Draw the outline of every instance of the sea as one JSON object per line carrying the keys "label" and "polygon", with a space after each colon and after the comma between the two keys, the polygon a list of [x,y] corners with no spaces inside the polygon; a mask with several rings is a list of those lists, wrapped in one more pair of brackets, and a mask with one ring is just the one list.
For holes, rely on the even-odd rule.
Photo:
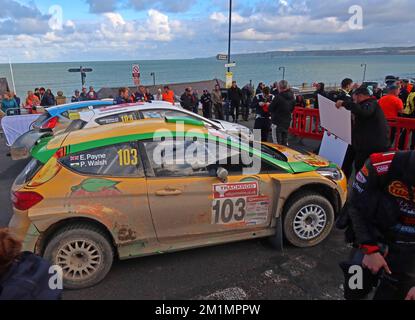
{"label": "sea", "polygon": [[[144,85],[153,85],[153,79],[151,72],[155,74],[156,84],[178,83],[208,80],[216,78],[225,80],[225,61],[219,61],[214,58],[199,58],[187,60],[105,61],[87,62],[35,63],[26,63],[12,64],[15,86],[18,96],[24,97],[28,91],[38,87],[50,88],[54,92],[63,91],[66,96],[70,97],[75,89],[81,89],[81,79],[80,74],[67,72],[71,68],[92,68],[93,72],[87,74],[86,86],[93,86],[98,90],[104,87],[112,87],[133,86],[132,71],[132,66],[138,64],[141,71],[141,80]],[[338,85],[344,77],[349,77],[358,82],[362,82],[364,71],[362,64],[367,64],[366,80],[382,82],[386,75],[395,75],[407,78],[415,77],[415,56],[405,55],[343,56],[287,56],[275,57],[259,55],[239,55],[231,60],[236,62],[236,67],[232,68],[234,78],[241,87],[252,81],[254,85],[263,82],[269,84],[282,79],[283,73],[280,67],[285,67],[285,77],[293,86],[299,86],[304,83],[324,82],[333,85]],[[10,89],[13,89],[10,64],[1,64],[0,69],[0,77],[7,77]]]}

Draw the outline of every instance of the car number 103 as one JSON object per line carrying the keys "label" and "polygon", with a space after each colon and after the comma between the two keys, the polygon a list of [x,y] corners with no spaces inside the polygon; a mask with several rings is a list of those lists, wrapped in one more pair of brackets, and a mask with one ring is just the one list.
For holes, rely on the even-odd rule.
{"label": "car number 103", "polygon": [[243,222],[246,217],[246,198],[229,198],[227,199],[218,199],[213,201],[213,205],[212,209],[213,213],[213,220],[214,224],[226,224]]}

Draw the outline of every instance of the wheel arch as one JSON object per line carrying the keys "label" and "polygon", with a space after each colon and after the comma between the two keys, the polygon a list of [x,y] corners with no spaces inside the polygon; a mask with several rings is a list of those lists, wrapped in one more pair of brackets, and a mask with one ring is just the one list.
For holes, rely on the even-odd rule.
{"label": "wheel arch", "polygon": [[90,225],[95,227],[103,231],[113,249],[115,255],[118,257],[118,252],[116,243],[114,238],[112,234],[108,228],[102,223],[94,219],[85,217],[76,217],[72,218],[69,218],[61,220],[51,225],[43,232],[36,245],[35,252],[40,255],[43,255],[47,245],[52,238],[56,234],[63,228],[69,225],[77,223],[82,223]]}
{"label": "wheel arch", "polygon": [[325,184],[321,183],[312,183],[300,187],[292,192],[288,197],[284,203],[281,214],[281,218],[286,212],[287,208],[290,203],[290,200],[294,198],[298,194],[306,192],[311,192],[319,194],[327,198],[333,207],[336,218],[340,212],[341,208],[341,199],[339,194],[337,190]]}

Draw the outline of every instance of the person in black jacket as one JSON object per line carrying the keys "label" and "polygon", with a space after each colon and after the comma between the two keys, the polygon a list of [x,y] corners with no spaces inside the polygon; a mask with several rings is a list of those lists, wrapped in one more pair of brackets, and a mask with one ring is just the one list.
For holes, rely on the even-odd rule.
{"label": "person in black jacket", "polygon": [[56,101],[55,97],[50,89],[47,89],[45,93],[42,98],[41,102],[41,106],[46,107],[46,108],[51,107],[56,105]]}
{"label": "person in black jacket", "polygon": [[370,155],[374,153],[385,152],[389,150],[390,144],[388,136],[389,129],[386,119],[382,110],[378,104],[376,99],[372,98],[368,89],[363,87],[362,87],[355,90],[353,94],[353,102],[340,100],[336,102],[336,107],[341,108],[343,107],[352,112],[354,116],[354,122],[352,130],[352,146],[355,153],[354,157],[355,169],[358,173]]}
{"label": "person in black jacket", "polygon": [[233,122],[238,123],[238,119],[240,114],[240,109],[243,98],[242,90],[238,87],[236,81],[233,81],[231,88],[228,91],[228,98],[231,104],[231,114],[233,118]]}
{"label": "person in black jacket", "polygon": [[292,118],[292,114],[296,104],[296,100],[294,94],[291,90],[289,85],[287,81],[283,80],[279,82],[278,89],[279,93],[272,102],[270,106],[270,110],[272,118],[272,122],[276,127],[276,133],[277,143],[284,146],[288,146],[288,131],[291,124]]}
{"label": "person in black jacket", "polygon": [[213,106],[212,97],[208,90],[204,90],[203,93],[203,94],[200,99],[203,109],[203,116],[208,119],[212,119],[212,108]]}
{"label": "person in black jacket", "polygon": [[371,156],[357,176],[345,211],[346,223],[338,228],[346,229],[346,240],[356,248],[352,251],[353,262],[348,264],[364,267],[365,271],[363,279],[364,288],[350,290],[346,276],[345,292],[350,294],[348,299],[364,299],[380,279],[380,285],[376,291],[375,300],[415,300],[415,152],[392,152],[375,154]]}
{"label": "person in black jacket", "polygon": [[267,87],[263,89],[263,93],[256,95],[252,103],[251,108],[256,110],[256,118],[254,128],[256,130],[261,130],[261,139],[263,143],[268,141],[271,124],[270,118],[271,116],[269,109],[271,104],[275,97],[274,95],[270,94],[270,89]]}
{"label": "person in black jacket", "polygon": [[193,111],[196,101],[192,88],[188,87],[190,88],[186,88],[184,94],[181,96],[180,103],[183,108],[189,111]]}
{"label": "person in black jacket", "polygon": [[318,95],[320,95],[324,97],[327,97],[327,93],[325,90],[325,84],[321,82],[322,83],[318,83],[316,87],[316,91],[314,93],[314,107],[315,109],[319,109],[319,106]]}

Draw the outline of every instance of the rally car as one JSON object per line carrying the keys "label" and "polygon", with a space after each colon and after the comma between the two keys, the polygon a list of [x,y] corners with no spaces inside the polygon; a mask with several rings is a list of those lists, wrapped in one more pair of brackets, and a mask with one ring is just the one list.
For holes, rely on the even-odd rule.
{"label": "rally car", "polygon": [[251,130],[245,126],[221,120],[208,119],[185,109],[179,106],[174,106],[170,103],[159,101],[154,101],[151,103],[135,103],[115,106],[79,112],[77,124],[72,125],[73,130],[91,128],[103,125],[118,123],[124,123],[142,119],[163,119],[166,117],[173,117],[191,119],[204,122],[209,127],[224,131],[229,134],[240,136],[244,139],[248,140],[254,138]]}
{"label": "rally car", "polygon": [[24,249],[41,255],[62,268],[66,288],[85,288],[99,283],[110,270],[114,258],[125,259],[256,238],[269,238],[274,246],[281,248],[283,237],[292,245],[305,248],[317,245],[326,239],[332,229],[336,215],[345,203],[347,192],[347,183],[343,173],[337,166],[315,155],[302,153],[276,145],[247,142],[212,128],[207,128],[203,122],[168,117],[164,119],[152,119],[104,126],[72,132],[44,139],[32,151],[33,158],[16,180],[11,191],[14,214],[9,226],[23,241]]}
{"label": "rally car", "polygon": [[44,137],[50,136],[58,132],[66,130],[73,120],[76,112],[113,105],[115,103],[113,99],[107,99],[109,100],[87,101],[67,104],[49,108],[31,125],[31,130],[19,137],[11,147],[11,156],[13,160],[18,160],[28,158],[30,155],[30,151],[37,142]]}

